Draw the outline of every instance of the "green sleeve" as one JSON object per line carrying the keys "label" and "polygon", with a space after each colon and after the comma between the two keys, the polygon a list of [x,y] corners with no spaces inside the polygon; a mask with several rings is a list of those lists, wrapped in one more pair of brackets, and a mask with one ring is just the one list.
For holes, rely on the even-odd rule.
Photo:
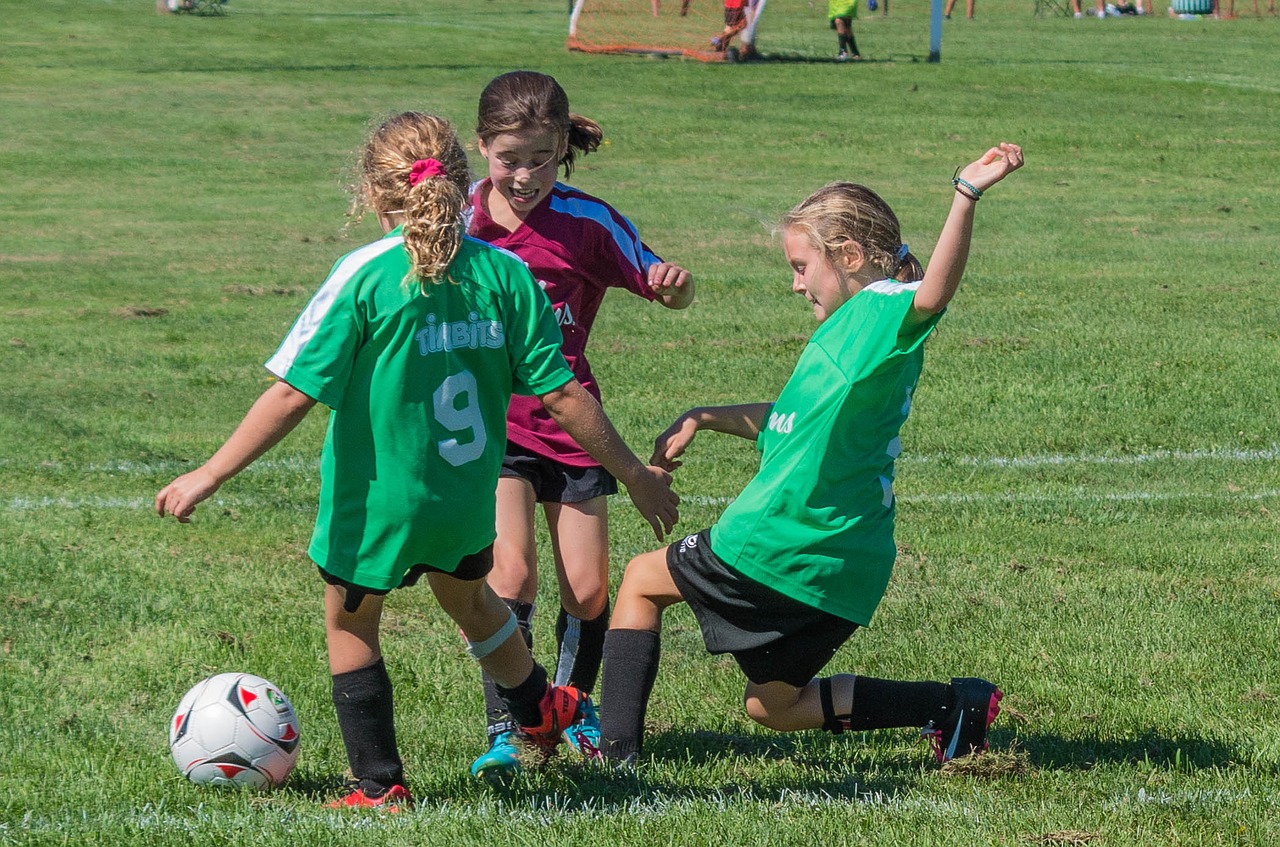
{"label": "green sleeve", "polygon": [[336,285],[332,274],[297,320],[276,354],[267,364],[268,369],[287,383],[308,396],[334,409],[338,408],[352,374],[362,335],[358,297],[359,287],[353,279]]}
{"label": "green sleeve", "polygon": [[507,346],[513,365],[513,393],[525,395],[542,395],[562,386],[572,379],[573,375],[561,351],[562,335],[549,300],[525,265],[513,263],[512,282],[512,301],[515,308],[506,329]]}

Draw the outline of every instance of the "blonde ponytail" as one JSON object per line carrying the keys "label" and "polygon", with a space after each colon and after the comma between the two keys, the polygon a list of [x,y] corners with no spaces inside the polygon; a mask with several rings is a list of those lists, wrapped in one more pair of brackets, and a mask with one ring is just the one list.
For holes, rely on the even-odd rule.
{"label": "blonde ponytail", "polygon": [[360,211],[367,208],[381,214],[402,213],[404,242],[411,261],[411,277],[423,285],[449,281],[448,268],[460,248],[464,232],[464,219],[471,177],[465,153],[451,124],[438,116],[416,112],[406,112],[388,119],[374,131],[364,147],[353,209]]}
{"label": "blonde ponytail", "polygon": [[867,186],[846,182],[833,182],[817,190],[785,215],[781,222],[781,229],[805,232],[811,244],[833,262],[842,254],[850,242],[858,243],[869,264],[878,270],[880,278],[900,278],[904,275],[916,280],[922,276],[919,262],[908,252],[903,251],[899,221],[886,202]]}
{"label": "blonde ponytail", "polygon": [[446,280],[448,267],[458,252],[463,237],[463,214],[467,201],[466,193],[445,178],[435,177],[422,180],[419,184],[410,188],[405,205],[405,221],[403,233],[415,277],[423,283],[438,283]]}

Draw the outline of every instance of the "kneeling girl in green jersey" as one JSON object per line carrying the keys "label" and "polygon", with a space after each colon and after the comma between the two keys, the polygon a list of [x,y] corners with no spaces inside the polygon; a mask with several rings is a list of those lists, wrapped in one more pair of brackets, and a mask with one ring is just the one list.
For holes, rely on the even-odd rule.
{"label": "kneeling girl in green jersey", "polygon": [[340,258],[266,367],[279,379],[264,392],[226,443],[201,467],[177,478],[156,495],[156,512],[188,522],[196,506],[290,432],[317,401],[332,409],[322,455],[319,509],[309,551],[325,583],[325,622],[333,698],[354,781],[335,806],[397,808],[411,804],[395,739],[391,682],[384,664],[378,633],[385,594],[425,578],[440,604],[461,629],[469,652],[494,679],[517,726],[536,746],[555,748],[562,731],[590,705],[574,688],[551,686],[519,634],[515,617],[486,584],[495,536],[495,489],[506,445],[506,411],[512,392],[538,395],[556,421],[626,486],[635,505],[661,538],[678,517],[669,472],[641,463],[624,444],[594,398],[575,380],[560,351],[561,333],[547,298],[519,258],[464,235],[463,216],[471,176],[453,126],[436,116],[411,112],[389,119],[372,134],[363,152],[354,208],[375,212],[387,235]]}
{"label": "kneeling girl in green jersey", "polygon": [[982,749],[1002,695],[995,685],[975,677],[940,682],[902,682],[845,674],[815,676],[859,626],[867,626],[886,589],[896,554],[892,481],[899,438],[923,364],[923,346],[958,287],[967,260],[975,204],[986,189],[1023,164],[1019,147],[1000,143],[957,174],[953,202],[927,271],[918,280],[919,266],[901,243],[899,221],[882,199],[864,186],[836,182],[817,191],[787,214],[781,226],[785,254],[793,272],[792,289],[808,300],[819,323],[776,402],[691,409],[657,438],[653,462],[673,471],[699,430],[713,430],[756,440],[762,456],[757,475],[710,529],[632,560],[626,570],[605,642],[601,699],[601,750],[606,759],[633,760],[641,750],[645,712],[657,673],[662,611],[680,601],[691,605],[709,652],[732,654],[748,679],[744,704],[751,719],[778,731],[826,728],[829,732],[923,725],[940,761]]}

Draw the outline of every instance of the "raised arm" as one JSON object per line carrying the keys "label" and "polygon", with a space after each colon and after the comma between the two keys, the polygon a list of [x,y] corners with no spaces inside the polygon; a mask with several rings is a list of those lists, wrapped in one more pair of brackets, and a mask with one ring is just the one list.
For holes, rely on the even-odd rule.
{"label": "raised arm", "polygon": [[276,381],[255,402],[231,436],[202,466],[173,480],[155,496],[155,509],[161,517],[171,513],[179,522],[187,523],[198,504],[212,495],[222,484],[245,468],[281,440],[298,425],[316,401],[283,381]]}
{"label": "raised arm", "polygon": [[659,542],[669,533],[678,519],[678,497],[671,488],[671,475],[661,468],[644,465],[627,446],[595,398],[576,380],[571,380],[562,387],[540,396],[542,403],[554,420],[585,450],[622,483],[636,508],[652,527]]}
{"label": "raised arm", "polygon": [[685,451],[699,430],[704,429],[735,435],[752,440],[757,439],[772,406],[771,402],[713,407],[699,407],[691,409],[682,415],[656,439],[651,464],[672,472],[682,464],[678,459]]}
{"label": "raised arm", "polygon": [[977,160],[958,172],[951,208],[925,272],[923,280],[913,299],[913,319],[918,323],[943,310],[954,296],[963,275],[969,253],[975,207],[981,193],[1024,164],[1022,150],[1018,145],[1003,142],[987,151]]}

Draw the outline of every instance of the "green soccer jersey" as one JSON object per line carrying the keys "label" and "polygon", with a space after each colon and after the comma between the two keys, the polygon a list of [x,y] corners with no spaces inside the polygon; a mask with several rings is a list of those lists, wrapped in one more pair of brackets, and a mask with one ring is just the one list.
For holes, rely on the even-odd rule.
{"label": "green soccer jersey", "polygon": [[407,278],[411,268],[399,229],[341,258],[266,367],[276,376],[332,409],[322,455],[319,509],[309,554],[326,572],[351,583],[376,590],[395,588],[410,567],[425,563],[450,572],[463,557],[482,550],[495,539],[495,488],[506,445],[506,411],[512,393],[542,394],[564,385],[573,377],[560,352],[561,333],[547,299],[524,264],[513,255],[467,237],[447,272],[454,282],[423,286]]}
{"label": "green soccer jersey", "polygon": [[864,626],[868,624],[886,588],[896,555],[893,531],[895,506],[893,492],[894,461],[901,451],[899,437],[923,363],[923,342],[937,323],[937,317],[910,329],[903,327],[918,285],[883,280],[864,287],[817,328],[773,407],[757,442],[762,454],[759,471],[711,529],[712,549],[721,559],[744,574],[799,601]]}

